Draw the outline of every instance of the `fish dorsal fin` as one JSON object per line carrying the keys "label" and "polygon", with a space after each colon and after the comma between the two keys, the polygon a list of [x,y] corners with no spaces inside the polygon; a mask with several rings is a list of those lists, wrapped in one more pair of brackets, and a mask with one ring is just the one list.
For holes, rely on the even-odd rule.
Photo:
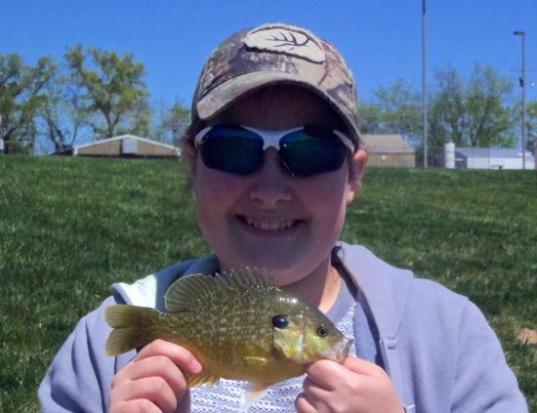
{"label": "fish dorsal fin", "polygon": [[228,285],[243,288],[249,288],[253,286],[272,287],[276,287],[276,284],[273,278],[263,270],[255,268],[247,267],[241,270],[234,270],[220,273],[219,275],[226,280]]}
{"label": "fish dorsal fin", "polygon": [[219,281],[215,277],[203,274],[193,274],[178,279],[169,287],[165,295],[165,304],[168,312],[179,312],[191,310],[196,300],[218,287]]}
{"label": "fish dorsal fin", "polygon": [[188,311],[197,306],[197,300],[205,296],[210,296],[213,291],[222,288],[226,288],[249,289],[253,287],[275,287],[276,285],[273,279],[263,272],[259,270],[247,268],[243,270],[234,270],[214,275],[196,274],[190,275],[180,278],[169,287],[165,295],[165,304],[168,312],[177,312]]}

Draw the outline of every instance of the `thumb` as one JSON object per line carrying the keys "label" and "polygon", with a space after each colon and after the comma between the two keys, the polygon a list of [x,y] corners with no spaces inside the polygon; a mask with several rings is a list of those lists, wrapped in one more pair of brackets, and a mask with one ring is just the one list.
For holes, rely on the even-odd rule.
{"label": "thumb", "polygon": [[356,373],[371,376],[376,376],[381,370],[383,373],[383,369],[377,365],[366,360],[357,357],[349,354],[343,362],[342,365],[348,369]]}

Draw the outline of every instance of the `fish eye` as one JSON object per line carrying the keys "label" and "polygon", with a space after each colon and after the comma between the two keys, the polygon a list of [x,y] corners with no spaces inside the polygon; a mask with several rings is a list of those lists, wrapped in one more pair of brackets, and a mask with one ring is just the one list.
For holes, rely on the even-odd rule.
{"label": "fish eye", "polygon": [[323,326],[319,326],[321,327],[318,327],[317,332],[318,336],[322,337],[326,337],[327,336],[329,332],[328,329]]}
{"label": "fish eye", "polygon": [[272,325],[277,328],[282,329],[286,328],[288,325],[288,321],[287,316],[283,315],[277,315],[272,318]]}

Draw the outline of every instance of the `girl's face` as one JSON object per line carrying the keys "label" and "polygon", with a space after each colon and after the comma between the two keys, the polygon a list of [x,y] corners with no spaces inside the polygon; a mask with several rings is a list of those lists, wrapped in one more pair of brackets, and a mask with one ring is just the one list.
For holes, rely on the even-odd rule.
{"label": "girl's face", "polygon": [[[339,170],[303,178],[292,177],[281,169],[277,150],[270,148],[264,153],[264,163],[260,170],[248,176],[240,176],[208,168],[196,154],[193,165],[193,190],[195,195],[199,225],[204,236],[219,259],[222,271],[247,267],[262,269],[273,275],[282,286],[294,283],[321,269],[326,269],[330,259],[330,252],[342,229],[347,205],[353,198],[360,182],[365,162],[365,152],[361,149],[352,159],[355,168],[349,168],[348,159]],[[336,128],[342,123],[325,102],[304,89],[289,87],[270,87],[254,93],[240,100],[211,123],[235,123],[265,129],[283,129],[312,124],[320,124]]]}

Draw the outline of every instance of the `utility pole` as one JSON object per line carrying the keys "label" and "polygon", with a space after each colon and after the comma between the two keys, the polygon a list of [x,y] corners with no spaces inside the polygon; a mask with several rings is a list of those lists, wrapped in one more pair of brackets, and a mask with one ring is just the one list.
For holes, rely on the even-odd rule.
{"label": "utility pole", "polygon": [[522,170],[526,169],[526,154],[526,143],[527,139],[526,132],[526,86],[527,71],[526,64],[526,37],[524,31],[514,31],[514,36],[520,36],[522,41],[522,64],[520,81],[520,85],[522,89],[522,123],[521,127],[522,135]]}
{"label": "utility pole", "polygon": [[426,16],[426,0],[422,0],[422,106],[423,128],[423,167],[427,169],[428,163],[428,123],[427,108],[428,104],[427,99],[428,92],[427,81],[427,47]]}

